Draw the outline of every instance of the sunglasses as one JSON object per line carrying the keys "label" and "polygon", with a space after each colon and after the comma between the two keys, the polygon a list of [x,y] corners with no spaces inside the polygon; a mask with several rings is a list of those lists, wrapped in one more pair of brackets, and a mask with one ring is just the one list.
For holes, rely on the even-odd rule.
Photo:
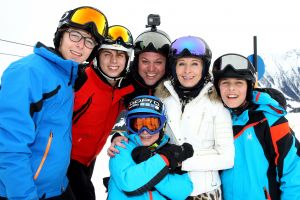
{"label": "sunglasses", "polygon": [[133,46],[133,38],[129,30],[122,26],[118,25],[114,26],[109,27],[108,32],[107,38],[105,39],[105,43],[110,44],[120,44],[125,47],[128,48],[132,48]]}
{"label": "sunglasses", "polygon": [[147,132],[152,135],[158,133],[163,127],[166,119],[157,115],[135,115],[127,117],[127,122],[126,124],[129,131],[135,134],[140,134],[144,131],[148,131]]}
{"label": "sunglasses", "polygon": [[90,7],[82,7],[77,9],[73,12],[70,18],[70,22],[81,25],[86,26],[91,23],[93,23],[94,24],[96,29],[95,32],[98,38],[103,38],[106,36],[107,32],[107,20],[104,14],[98,10]]}
{"label": "sunglasses", "polygon": [[176,40],[173,42],[171,47],[173,56],[176,56],[181,54],[185,49],[189,50],[190,53],[194,55],[200,55],[198,56],[205,55],[206,51],[206,44],[199,38],[198,40],[194,40],[196,39],[192,37],[185,37],[178,40]]}
{"label": "sunglasses", "polygon": [[255,70],[253,66],[249,60],[245,57],[241,55],[237,54],[227,54],[222,56],[216,60],[213,66],[213,71],[215,72],[224,70],[230,66],[231,67],[235,70],[237,71],[241,71],[241,72],[246,70],[251,72],[253,75],[255,72]]}

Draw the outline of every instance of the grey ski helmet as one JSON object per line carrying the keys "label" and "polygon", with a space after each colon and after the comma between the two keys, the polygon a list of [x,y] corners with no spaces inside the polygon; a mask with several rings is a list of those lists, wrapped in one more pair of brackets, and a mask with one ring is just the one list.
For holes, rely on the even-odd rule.
{"label": "grey ski helmet", "polygon": [[171,43],[171,41],[168,35],[164,32],[156,29],[157,30],[148,30],[140,34],[136,39],[134,43],[134,48],[135,56],[143,52],[149,52],[147,51],[153,52],[157,52],[167,57],[168,56]]}

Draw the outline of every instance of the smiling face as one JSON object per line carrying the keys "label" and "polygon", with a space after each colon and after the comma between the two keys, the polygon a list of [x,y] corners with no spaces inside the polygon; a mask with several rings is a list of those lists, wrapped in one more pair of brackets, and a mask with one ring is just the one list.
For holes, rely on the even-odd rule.
{"label": "smiling face", "polygon": [[155,134],[152,135],[150,134],[145,130],[139,135],[139,137],[141,141],[144,146],[149,146],[151,145],[158,140],[160,132],[159,134],[159,132]]}
{"label": "smiling face", "polygon": [[219,81],[219,86],[221,97],[225,105],[230,108],[236,108],[243,104],[246,100],[247,92],[247,84],[246,80],[242,79],[234,78],[224,78]]}
{"label": "smiling face", "polygon": [[[72,60],[78,63],[81,63],[87,60],[87,59],[90,55],[93,49],[90,49],[85,46],[85,40],[82,38],[80,41],[76,42],[71,41],[70,37],[69,36],[70,33],[66,31],[65,31],[62,36],[59,47],[59,51],[62,55],[64,59],[68,60]],[[74,30],[78,32],[84,37],[93,39],[93,38],[89,32],[79,29],[77,29],[73,28],[69,30]]]}
{"label": "smiling face", "polygon": [[138,68],[138,72],[139,74],[147,85],[150,86],[154,85],[163,77],[165,73],[166,63],[166,57],[158,53],[152,52],[144,52],[139,55]]}
{"label": "smiling face", "polygon": [[179,58],[176,63],[176,73],[178,80],[183,87],[189,88],[193,87],[201,80],[202,76],[203,63],[201,59],[192,57],[182,57],[184,58]]}
{"label": "smiling face", "polygon": [[121,73],[125,68],[126,62],[126,52],[118,50],[106,49],[102,49],[100,52],[99,58],[100,62],[100,67],[103,72],[110,77],[116,78],[114,77],[119,77]]}

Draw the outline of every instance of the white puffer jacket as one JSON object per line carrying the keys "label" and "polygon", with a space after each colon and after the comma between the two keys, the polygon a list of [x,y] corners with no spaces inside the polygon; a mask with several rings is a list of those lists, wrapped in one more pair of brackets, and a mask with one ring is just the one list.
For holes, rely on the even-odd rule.
{"label": "white puffer jacket", "polygon": [[160,85],[156,96],[162,99],[166,106],[168,118],[167,133],[172,138],[172,141],[181,144],[185,142],[190,143],[194,149],[194,156],[188,159],[182,163],[182,170],[188,171],[189,174],[194,186],[194,189],[191,196],[195,196],[215,189],[221,185],[218,169],[219,170],[227,169],[233,167],[234,161],[234,148],[231,117],[228,111],[217,96],[212,84],[210,83],[206,84],[200,93],[200,94],[187,104],[186,103],[184,111],[182,114],[182,107],[179,98],[170,81],[165,81],[164,86]]}

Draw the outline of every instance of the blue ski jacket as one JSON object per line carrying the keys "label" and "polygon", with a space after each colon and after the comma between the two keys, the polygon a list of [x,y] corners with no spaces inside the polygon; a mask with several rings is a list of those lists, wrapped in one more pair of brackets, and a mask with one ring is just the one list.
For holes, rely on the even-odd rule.
{"label": "blue ski jacket", "polygon": [[[125,149],[121,147],[117,147],[120,153],[115,155],[116,156],[110,159],[109,166],[111,175],[108,188],[108,200],[114,200],[118,199],[127,200],[127,199],[134,200],[159,200],[163,199],[182,200],[187,198],[191,193],[193,189],[192,183],[187,173],[181,175],[177,174],[170,174],[167,164],[162,155],[156,154],[145,161],[138,164],[135,163],[131,156],[131,153],[133,149],[141,144],[138,135],[134,134],[126,135],[129,139],[129,143],[123,143],[126,147]],[[163,140],[158,148],[164,145],[168,140],[168,136],[164,134]]]}
{"label": "blue ski jacket", "polygon": [[234,167],[223,171],[221,175],[224,199],[227,200],[261,200],[265,199],[280,200],[293,200],[300,199],[300,150],[299,143],[289,126],[287,119],[285,118],[286,112],[281,106],[266,93],[258,92],[253,92],[253,106],[246,110],[241,114],[237,116],[232,111],[233,128],[234,134],[235,154]]}
{"label": "blue ski jacket", "polygon": [[0,95],[0,196],[5,197],[11,200],[33,200],[61,195],[68,185],[68,180],[66,176],[67,170],[69,164],[71,148],[71,125],[73,106],[73,86],[76,76],[78,67],[78,63],[64,59],[38,42],[34,49],[34,53],[11,64],[5,71],[2,77]]}

